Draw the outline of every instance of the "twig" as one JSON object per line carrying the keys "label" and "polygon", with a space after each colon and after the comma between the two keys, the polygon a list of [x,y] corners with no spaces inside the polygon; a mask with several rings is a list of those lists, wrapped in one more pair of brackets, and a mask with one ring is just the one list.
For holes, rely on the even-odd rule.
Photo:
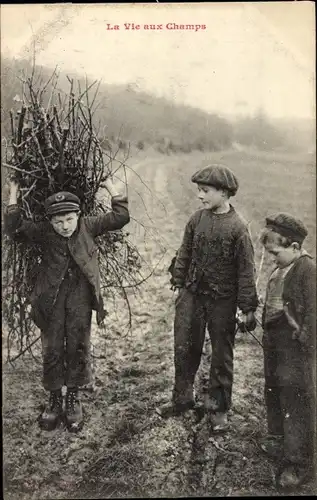
{"label": "twig", "polygon": [[60,178],[60,182],[63,182],[64,176],[64,150],[66,142],[67,137],[69,132],[69,128],[64,128],[63,130],[59,156],[59,164],[58,162],[59,168]]}
{"label": "twig", "polygon": [[37,176],[36,176],[30,172],[15,166],[7,163],[5,163],[1,164],[7,168],[12,169],[21,173],[24,173],[33,177],[37,179],[41,179],[41,177]]}
{"label": "twig", "polygon": [[26,108],[23,104],[21,111],[19,119],[18,129],[17,140],[18,146],[21,142],[22,138],[22,131],[23,127],[24,119],[26,112]]}
{"label": "twig", "polygon": [[23,350],[12,359],[11,358],[6,361],[12,363],[25,354],[30,348],[31,347],[41,339],[41,335],[39,335],[33,342],[23,349],[25,350]]}
{"label": "twig", "polygon": [[220,446],[216,440],[214,438],[210,437],[208,440],[216,449],[227,454],[234,455],[244,456],[242,452],[235,451],[231,451]]}
{"label": "twig", "polygon": [[32,191],[35,186],[37,181],[35,180],[31,186],[26,193],[22,195],[22,199],[25,199]]}
{"label": "twig", "polygon": [[37,147],[37,151],[40,157],[41,161],[41,162],[47,173],[49,181],[50,186],[54,185],[53,184],[52,176],[51,175],[49,170],[42,152],[41,147],[37,138],[34,133],[33,135],[32,133],[33,140],[35,144]]}

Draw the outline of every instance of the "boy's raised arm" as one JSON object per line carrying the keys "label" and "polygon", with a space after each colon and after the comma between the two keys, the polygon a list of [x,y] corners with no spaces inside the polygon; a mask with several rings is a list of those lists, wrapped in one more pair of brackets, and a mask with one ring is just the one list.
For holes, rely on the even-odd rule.
{"label": "boy's raised arm", "polygon": [[19,188],[19,184],[13,180],[11,180],[9,184],[9,197],[8,206],[15,205],[16,205],[18,201]]}
{"label": "boy's raised arm", "polygon": [[120,194],[109,177],[104,184],[104,185],[111,197],[111,201],[112,211],[103,215],[92,217],[87,217],[86,222],[90,231],[94,237],[104,234],[106,232],[120,229],[130,221],[130,217],[128,207],[128,200],[127,196]]}
{"label": "boy's raised arm", "polygon": [[42,225],[41,224],[37,224],[31,221],[27,221],[23,220],[21,209],[18,204],[18,200],[20,188],[18,183],[11,180],[9,183],[9,197],[8,204],[4,212],[4,231],[10,238],[15,239],[22,236],[24,238],[36,242],[42,235],[41,229]]}

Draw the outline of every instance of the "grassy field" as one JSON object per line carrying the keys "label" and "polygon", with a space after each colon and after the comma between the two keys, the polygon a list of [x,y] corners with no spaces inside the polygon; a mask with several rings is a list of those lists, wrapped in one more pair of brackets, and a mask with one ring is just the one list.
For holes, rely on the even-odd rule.
{"label": "grassy field", "polygon": [[[209,160],[223,161],[236,172],[241,184],[239,192],[233,203],[250,223],[258,267],[261,253],[258,237],[266,215],[275,211],[286,211],[302,218],[310,232],[305,248],[315,255],[315,158],[228,151],[209,155],[198,154],[162,156],[150,150],[133,155],[129,161],[129,194],[132,219],[130,226],[131,239],[137,243],[144,257],[143,274],[153,273],[135,295],[129,295],[133,316],[133,332],[126,331],[128,312],[124,306],[108,304],[109,314],[105,332],[94,326],[93,334],[95,382],[91,392],[84,392],[85,426],[79,435],[71,435],[61,428],[50,433],[41,431],[36,421],[45,393],[41,386],[41,364],[30,357],[18,360],[14,367],[3,365],[3,398],[4,474],[5,499],[24,500],[87,498],[211,496],[269,496],[278,494],[273,485],[274,464],[261,455],[257,447],[257,438],[266,434],[263,396],[262,349],[255,340],[246,334],[238,334],[236,342],[233,405],[230,415],[231,433],[213,437],[204,418],[199,420],[193,412],[164,422],[155,412],[155,406],[169,400],[173,383],[173,334],[174,296],[169,285],[168,264],[180,244],[185,223],[199,205],[194,184],[189,183],[191,174]],[[197,379],[197,394],[202,395],[208,367],[210,349],[207,340]],[[263,293],[270,263],[266,261],[259,280],[259,291]],[[313,485],[308,485],[300,494],[312,492]],[[261,331],[259,327],[254,334],[261,340]]]}

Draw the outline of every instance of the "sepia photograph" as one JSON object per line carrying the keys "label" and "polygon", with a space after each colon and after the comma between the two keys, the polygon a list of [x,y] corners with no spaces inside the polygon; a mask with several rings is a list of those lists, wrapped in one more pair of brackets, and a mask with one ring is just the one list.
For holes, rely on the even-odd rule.
{"label": "sepia photograph", "polygon": [[3,495],[4,500],[51,500],[129,498],[308,496],[317,494],[316,392],[316,133],[315,6],[313,2],[281,1],[274,2],[102,3],[1,4],[1,171],[2,219],[2,393]]}

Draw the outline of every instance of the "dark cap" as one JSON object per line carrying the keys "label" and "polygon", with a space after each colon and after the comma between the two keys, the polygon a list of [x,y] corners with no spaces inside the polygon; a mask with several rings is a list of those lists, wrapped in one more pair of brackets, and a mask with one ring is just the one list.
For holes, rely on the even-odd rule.
{"label": "dark cap", "polygon": [[233,196],[235,195],[238,189],[239,185],[238,181],[236,177],[232,171],[227,167],[223,165],[219,164],[213,164],[209,165],[198,171],[192,176],[191,181],[198,184],[203,184],[213,186],[219,189],[225,189]]}
{"label": "dark cap", "polygon": [[76,212],[80,210],[80,199],[75,195],[69,192],[59,192],[47,198],[45,202],[45,210],[47,215],[50,216],[58,214],[72,212]]}
{"label": "dark cap", "polygon": [[295,242],[302,243],[307,235],[308,232],[302,221],[288,214],[284,213],[277,213],[266,218],[266,227],[267,227],[280,234],[285,237],[291,238]]}

